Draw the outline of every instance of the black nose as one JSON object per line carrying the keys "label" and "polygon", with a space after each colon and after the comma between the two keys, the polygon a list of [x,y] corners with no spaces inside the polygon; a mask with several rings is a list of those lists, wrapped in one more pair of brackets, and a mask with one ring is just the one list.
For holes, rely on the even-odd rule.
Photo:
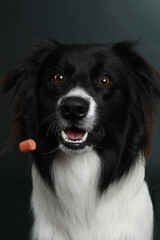
{"label": "black nose", "polygon": [[84,99],[80,97],[67,97],[63,99],[60,104],[60,111],[64,119],[68,120],[72,120],[72,121],[76,120],[80,120],[84,118],[87,114],[89,107],[89,102]]}

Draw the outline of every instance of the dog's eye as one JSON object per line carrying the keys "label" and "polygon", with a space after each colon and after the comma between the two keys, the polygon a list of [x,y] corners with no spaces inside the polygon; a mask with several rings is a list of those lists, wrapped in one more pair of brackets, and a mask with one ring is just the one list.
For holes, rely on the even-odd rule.
{"label": "dog's eye", "polygon": [[105,87],[109,86],[110,82],[109,78],[105,77],[101,77],[99,80],[99,84],[104,87]]}
{"label": "dog's eye", "polygon": [[52,79],[50,80],[53,82],[58,84],[64,82],[64,77],[61,73],[57,73],[59,74],[54,75]]}

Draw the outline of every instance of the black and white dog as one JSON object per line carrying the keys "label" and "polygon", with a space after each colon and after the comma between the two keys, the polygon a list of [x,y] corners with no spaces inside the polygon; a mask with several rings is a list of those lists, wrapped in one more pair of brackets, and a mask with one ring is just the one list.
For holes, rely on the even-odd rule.
{"label": "black and white dog", "polygon": [[15,104],[14,131],[15,137],[20,141],[31,138],[37,142],[37,149],[29,154],[32,166],[33,193],[31,203],[34,215],[34,223],[32,231],[32,239],[37,240],[152,240],[154,236],[154,211],[146,180],[145,167],[149,152],[151,135],[154,122],[154,117],[160,94],[160,80],[157,71],[144,60],[134,49],[134,43],[126,42],[105,45],[99,44],[63,44],[50,40],[46,40],[37,44],[35,48],[4,77],[5,82],[4,87],[5,92],[14,88]]}

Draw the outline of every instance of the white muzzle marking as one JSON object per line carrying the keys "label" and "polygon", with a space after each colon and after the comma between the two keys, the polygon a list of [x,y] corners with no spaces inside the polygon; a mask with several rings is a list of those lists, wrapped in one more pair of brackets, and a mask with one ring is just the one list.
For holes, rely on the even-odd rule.
{"label": "white muzzle marking", "polygon": [[[84,89],[77,87],[71,90],[65,95],[60,98],[58,102],[58,106],[60,106],[61,101],[66,98],[69,97],[78,97],[82,98],[87,101],[89,102],[89,109],[87,114],[83,119],[79,121],[78,126],[79,128],[83,128],[84,129],[88,132],[92,131],[96,121],[97,117],[96,111],[97,105],[95,101],[92,96],[89,95]],[[63,124],[61,125],[67,126],[67,121],[63,119]],[[66,140],[66,138],[63,132],[62,138],[63,136]]]}

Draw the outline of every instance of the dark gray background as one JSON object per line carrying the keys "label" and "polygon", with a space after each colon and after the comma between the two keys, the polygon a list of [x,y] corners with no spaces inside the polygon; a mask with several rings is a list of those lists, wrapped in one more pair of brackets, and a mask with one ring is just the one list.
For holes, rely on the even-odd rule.
{"label": "dark gray background", "polygon": [[[32,0],[1,1],[0,8],[0,77],[4,74],[23,56],[26,51],[32,44],[33,40],[37,39],[52,38],[59,41],[66,42],[78,42],[82,43],[91,42],[106,43],[127,40],[134,40],[141,39],[138,49],[147,60],[160,71],[160,0],[147,0],[143,1],[137,0],[114,0],[110,1],[104,0],[83,0],[79,1],[73,0]],[[31,215],[29,205],[31,189],[30,171],[27,159],[17,151],[8,153],[0,157],[0,240],[19,240],[28,239],[31,222]],[[160,176],[159,172],[160,166],[160,129],[159,127],[160,117],[157,118],[157,128],[148,165],[149,180],[154,191],[154,196],[159,212],[160,192]],[[0,104],[0,118],[1,122],[0,129],[0,149],[9,136],[12,111],[9,107],[9,98],[10,94],[1,95]]]}

